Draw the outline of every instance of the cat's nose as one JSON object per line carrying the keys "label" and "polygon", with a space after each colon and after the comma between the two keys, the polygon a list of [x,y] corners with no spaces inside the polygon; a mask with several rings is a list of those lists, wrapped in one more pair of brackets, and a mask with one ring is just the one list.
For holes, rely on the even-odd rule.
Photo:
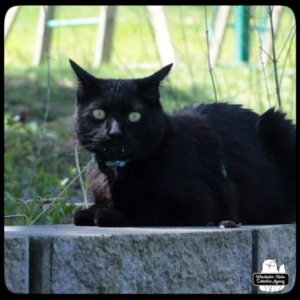
{"label": "cat's nose", "polygon": [[112,120],[111,124],[110,125],[110,129],[109,127],[107,135],[112,138],[118,138],[122,136],[123,134],[120,128],[120,127],[119,123],[115,120]]}

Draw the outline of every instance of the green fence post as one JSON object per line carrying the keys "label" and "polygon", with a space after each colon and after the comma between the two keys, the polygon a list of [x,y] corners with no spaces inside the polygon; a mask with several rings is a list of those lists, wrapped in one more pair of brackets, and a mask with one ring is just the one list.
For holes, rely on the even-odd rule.
{"label": "green fence post", "polygon": [[235,22],[234,26],[235,36],[235,60],[237,63],[244,62],[248,62],[249,60],[249,20],[250,20],[248,11],[249,7],[245,6],[236,6],[234,7],[235,17]]}

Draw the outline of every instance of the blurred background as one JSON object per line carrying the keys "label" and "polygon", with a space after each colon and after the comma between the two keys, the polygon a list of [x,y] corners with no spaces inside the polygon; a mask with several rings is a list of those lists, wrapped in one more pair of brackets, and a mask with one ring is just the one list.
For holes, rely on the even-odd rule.
{"label": "blurred background", "polygon": [[[280,108],[296,123],[295,75],[296,71],[296,29],[294,12],[289,8],[280,6],[121,6],[114,7],[85,6],[21,6],[10,8],[6,14],[5,23],[4,65],[5,69],[5,103],[4,120],[5,142],[4,166],[5,186],[4,192],[5,206],[6,224],[29,224],[50,204],[49,209],[33,224],[71,223],[76,203],[81,203],[84,195],[83,189],[88,192],[84,172],[82,184],[77,177],[74,149],[76,144],[73,125],[76,79],[69,65],[69,57],[98,78],[137,78],[150,75],[166,64],[173,62],[174,66],[161,90],[161,102],[168,113],[190,104],[218,102],[238,103],[259,113],[273,106]],[[79,151],[79,163],[81,170],[91,159],[89,154]]]}

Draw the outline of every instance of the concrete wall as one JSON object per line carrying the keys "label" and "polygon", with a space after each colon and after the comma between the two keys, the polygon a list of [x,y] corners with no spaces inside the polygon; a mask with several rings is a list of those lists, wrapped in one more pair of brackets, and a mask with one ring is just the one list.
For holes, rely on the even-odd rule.
{"label": "concrete wall", "polygon": [[188,228],[121,228],[76,227],[71,225],[55,225],[51,226],[31,226],[25,227],[5,226],[5,282],[8,289],[15,293],[206,293],[266,293],[251,284],[253,273],[261,273],[263,259],[276,259],[278,267],[283,263],[290,278],[290,284],[279,293],[286,293],[294,287],[296,273],[296,248],[295,244],[296,236],[295,225],[256,226],[243,226],[239,228],[225,229],[214,227]]}

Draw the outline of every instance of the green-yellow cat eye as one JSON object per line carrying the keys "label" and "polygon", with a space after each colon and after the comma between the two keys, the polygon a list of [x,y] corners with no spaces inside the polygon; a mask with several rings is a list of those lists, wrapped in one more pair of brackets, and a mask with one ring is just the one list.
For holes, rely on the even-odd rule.
{"label": "green-yellow cat eye", "polygon": [[129,112],[128,118],[130,122],[135,122],[139,121],[141,116],[139,112],[131,112],[130,114]]}
{"label": "green-yellow cat eye", "polygon": [[92,113],[93,113],[93,116],[97,119],[101,120],[105,118],[105,111],[101,109],[94,109]]}

